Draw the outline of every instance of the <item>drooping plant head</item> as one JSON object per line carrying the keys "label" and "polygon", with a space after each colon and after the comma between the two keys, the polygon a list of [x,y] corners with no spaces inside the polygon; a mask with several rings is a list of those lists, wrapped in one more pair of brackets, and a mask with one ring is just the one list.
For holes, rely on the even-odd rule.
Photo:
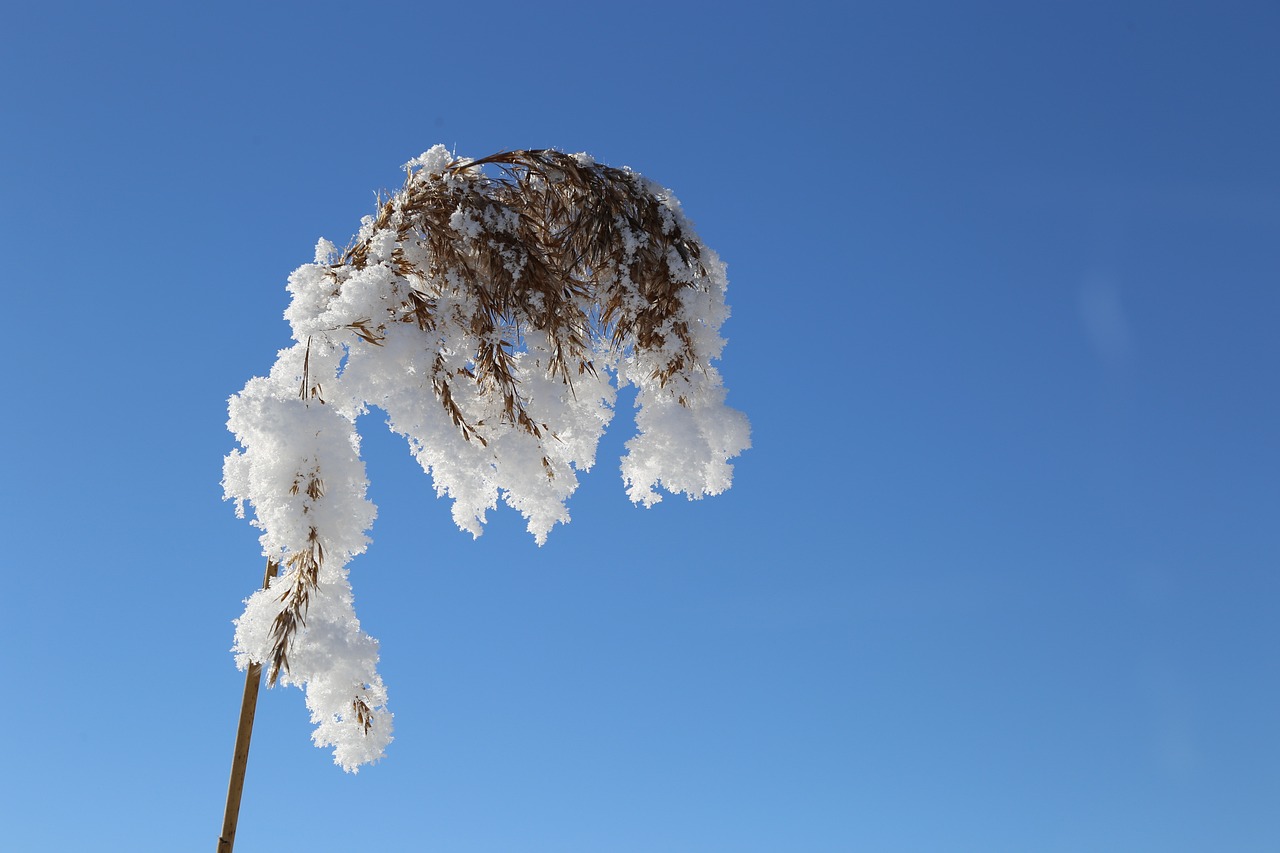
{"label": "drooping plant head", "polygon": [[724,405],[725,391],[713,364],[725,344],[718,331],[726,317],[724,264],[697,237],[671,193],[631,171],[599,165],[588,157],[544,150],[506,152],[477,160],[456,159],[439,145],[409,163],[404,187],[381,203],[344,252],[322,239],[313,262],[289,277],[294,345],[282,351],[269,377],[253,379],[231,402],[230,427],[243,447],[226,458],[224,485],[228,498],[252,503],[266,554],[287,568],[269,589],[252,596],[236,626],[239,663],[264,662],[272,679],[305,685],[319,745],[333,745],[337,762],[348,770],[380,756],[391,735],[384,688],[375,671],[376,644],[355,621],[345,564],[365,547],[373,517],[354,419],[373,405],[383,410],[442,494],[452,498],[454,522],[477,536],[499,498],[522,513],[540,545],[553,525],[569,520],[565,503],[577,486],[577,472],[591,467],[620,385],[636,385],[638,435],[628,442],[622,470],[631,500],[649,506],[661,499],[655,487],[694,497],[721,492],[731,484],[730,459],[749,446],[746,417]]}

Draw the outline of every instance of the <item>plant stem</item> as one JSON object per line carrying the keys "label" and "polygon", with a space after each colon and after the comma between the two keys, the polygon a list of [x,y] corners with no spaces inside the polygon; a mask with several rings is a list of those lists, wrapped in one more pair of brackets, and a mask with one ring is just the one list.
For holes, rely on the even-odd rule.
{"label": "plant stem", "polygon": [[[232,853],[234,844],[257,700],[260,687],[262,666],[258,663],[251,663],[247,671],[235,742],[232,766],[222,829],[217,846],[217,853]],[[268,587],[272,578],[276,576],[278,564],[268,558],[263,583],[263,589]]]}

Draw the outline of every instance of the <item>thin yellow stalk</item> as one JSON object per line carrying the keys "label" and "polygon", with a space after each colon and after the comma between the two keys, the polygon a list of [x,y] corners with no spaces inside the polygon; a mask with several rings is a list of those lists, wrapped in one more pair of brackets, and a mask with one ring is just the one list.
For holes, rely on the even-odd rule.
{"label": "thin yellow stalk", "polygon": [[[257,663],[251,663],[247,671],[238,724],[223,824],[217,847],[217,853],[232,853],[237,827],[258,694],[260,686],[262,666]],[[263,585],[264,589],[268,587],[278,568],[278,564],[268,558]]]}

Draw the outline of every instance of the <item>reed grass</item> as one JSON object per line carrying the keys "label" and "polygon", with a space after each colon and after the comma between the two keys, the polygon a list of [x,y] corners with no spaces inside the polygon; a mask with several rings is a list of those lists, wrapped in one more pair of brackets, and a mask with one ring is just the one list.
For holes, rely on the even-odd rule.
{"label": "reed grass", "polygon": [[[500,401],[501,422],[541,438],[550,428],[529,415],[515,359],[524,330],[537,329],[550,343],[548,373],[572,389],[574,377],[596,372],[593,356],[597,347],[664,353],[652,375],[661,384],[702,363],[682,315],[680,291],[706,277],[701,245],[666,204],[660,189],[635,173],[547,149],[505,151],[478,159],[455,159],[440,171],[409,168],[403,188],[380,202],[364,238],[352,241],[328,270],[337,283],[345,266],[358,271],[372,262],[372,240],[383,231],[394,230],[397,245],[390,262],[405,295],[384,317],[359,320],[345,327],[367,344],[380,345],[391,323],[408,323],[429,334],[438,330],[440,300],[448,288],[463,288],[473,309],[461,322],[475,346],[463,368],[450,368],[441,353],[435,357],[430,380],[434,395],[465,439],[487,443],[477,424],[470,423],[455,398],[455,383],[472,382]],[[306,547],[285,559],[288,570],[279,582],[281,608],[272,626],[268,681],[272,686],[289,667],[289,649],[305,621],[309,602],[317,587],[325,553],[314,526]],[[322,388],[310,378],[310,339],[299,394],[323,402]],[[312,501],[321,498],[325,487],[317,474],[293,485]],[[368,732],[370,710],[357,698],[352,711]],[[459,212],[478,232],[464,236],[452,224]],[[550,462],[543,458],[548,477],[554,476]]]}

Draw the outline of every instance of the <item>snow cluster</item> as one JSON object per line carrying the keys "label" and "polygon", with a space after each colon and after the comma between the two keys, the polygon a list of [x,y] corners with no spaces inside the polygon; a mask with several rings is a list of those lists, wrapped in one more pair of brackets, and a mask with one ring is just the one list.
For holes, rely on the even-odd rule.
{"label": "snow cluster", "polygon": [[[661,381],[657,378],[672,353],[626,343],[614,348],[603,330],[592,330],[592,370],[572,376],[570,385],[552,371],[555,342],[531,323],[513,323],[508,334],[525,412],[542,430],[517,429],[504,414],[501,396],[473,376],[479,340],[471,323],[477,295],[457,274],[434,263],[423,235],[400,227],[382,227],[366,216],[358,239],[368,248],[362,265],[346,263],[332,242],[320,240],[313,263],[299,267],[287,281],[292,300],[285,314],[295,343],[282,351],[267,377],[255,377],[230,401],[228,426],[241,446],[225,459],[223,488],[241,516],[250,504],[265,556],[279,562],[285,573],[249,598],[236,626],[234,650],[239,667],[271,663],[280,619],[291,597],[306,584],[302,623],[290,639],[279,681],[304,688],[318,746],[334,747],[335,762],[350,772],[381,757],[392,735],[385,688],[376,670],[378,646],[356,619],[346,564],[365,550],[376,509],[369,500],[355,419],[373,406],[385,412],[390,429],[403,436],[440,496],[448,496],[457,527],[478,536],[499,499],[522,514],[539,545],[556,524],[570,521],[566,503],[578,486],[577,474],[594,466],[599,439],[613,416],[618,386],[635,385],[638,435],[629,441],[621,471],[630,499],[647,507],[662,499],[658,487],[693,498],[722,492],[732,484],[731,459],[750,445],[746,416],[726,406],[721,376],[711,364],[725,346],[718,329],[727,317],[724,266],[714,252],[699,244],[702,270],[696,276],[673,250],[669,259],[672,276],[681,283],[679,316],[699,362]],[[408,163],[412,180],[439,179],[456,160],[440,145]],[[695,233],[670,191],[635,177],[663,206],[663,228]],[[483,223],[461,209],[448,222],[458,240],[473,240],[515,224]],[[403,321],[411,291],[433,299],[434,327]],[[440,376],[454,377],[446,389],[455,412],[441,403]],[[433,276],[406,275],[405,261]],[[644,237],[622,231],[637,246]],[[590,157],[575,155],[577,162],[590,167]],[[508,269],[518,277],[520,258]],[[319,567],[308,579],[304,566]]]}

